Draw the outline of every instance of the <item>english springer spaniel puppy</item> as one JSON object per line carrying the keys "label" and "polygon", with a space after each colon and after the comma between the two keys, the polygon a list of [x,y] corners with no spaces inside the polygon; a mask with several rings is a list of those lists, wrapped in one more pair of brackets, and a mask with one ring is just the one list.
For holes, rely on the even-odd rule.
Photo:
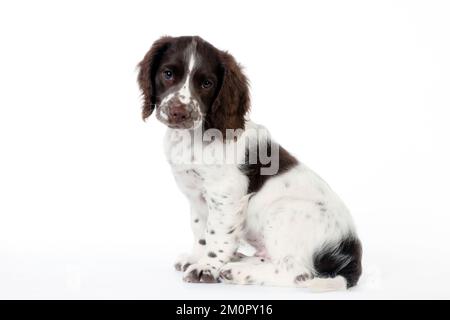
{"label": "english springer spaniel puppy", "polygon": [[[174,266],[184,273],[183,279],[188,282],[251,284],[304,287],[320,290],[338,290],[356,286],[362,271],[361,264],[362,248],[348,209],[325,181],[274,141],[265,128],[250,121],[247,115],[250,105],[248,82],[240,67],[229,53],[219,50],[199,37],[163,37],[155,42],[139,65],[138,82],[143,95],[143,119],[148,118],[155,111],[157,119],[168,127],[164,142],[166,154],[178,186],[190,202],[191,224],[195,240],[191,254],[181,256]],[[244,244],[255,251],[251,254],[243,255],[240,249]]]}

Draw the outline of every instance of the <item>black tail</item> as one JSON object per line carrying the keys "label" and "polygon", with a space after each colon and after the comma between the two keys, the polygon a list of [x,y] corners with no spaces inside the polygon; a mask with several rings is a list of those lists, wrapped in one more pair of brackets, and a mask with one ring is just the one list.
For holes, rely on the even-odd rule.
{"label": "black tail", "polygon": [[339,275],[345,278],[347,282],[347,288],[355,286],[362,272],[362,267],[361,263],[362,255],[362,247],[359,239],[354,236],[349,236],[334,244],[326,244],[314,254],[314,267],[318,277],[324,278],[335,277]]}

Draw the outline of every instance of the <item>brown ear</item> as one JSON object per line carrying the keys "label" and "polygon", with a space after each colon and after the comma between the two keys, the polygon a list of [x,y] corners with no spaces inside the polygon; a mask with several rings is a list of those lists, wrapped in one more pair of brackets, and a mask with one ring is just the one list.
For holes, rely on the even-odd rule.
{"label": "brown ear", "polygon": [[223,137],[226,137],[226,129],[243,129],[245,124],[245,114],[249,111],[250,105],[250,98],[249,94],[248,81],[241,68],[232,56],[225,52],[220,52],[220,58],[223,70],[223,75],[220,89],[210,111],[207,117],[207,127],[217,129],[222,132]]}
{"label": "brown ear", "polygon": [[152,46],[143,59],[138,65],[139,70],[138,79],[138,83],[143,96],[143,102],[142,117],[144,120],[151,115],[155,107],[156,102],[154,78],[156,72],[160,61],[162,56],[169,46],[173,38],[167,36],[161,38],[154,42]]}

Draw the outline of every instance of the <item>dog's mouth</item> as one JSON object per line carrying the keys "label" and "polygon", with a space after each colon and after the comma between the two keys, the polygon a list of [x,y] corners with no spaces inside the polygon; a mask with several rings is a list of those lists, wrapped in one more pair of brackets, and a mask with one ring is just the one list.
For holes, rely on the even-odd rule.
{"label": "dog's mouth", "polygon": [[180,123],[176,123],[164,122],[169,128],[174,129],[193,129],[197,127],[199,122],[201,121],[197,120],[192,120],[190,119],[188,120]]}

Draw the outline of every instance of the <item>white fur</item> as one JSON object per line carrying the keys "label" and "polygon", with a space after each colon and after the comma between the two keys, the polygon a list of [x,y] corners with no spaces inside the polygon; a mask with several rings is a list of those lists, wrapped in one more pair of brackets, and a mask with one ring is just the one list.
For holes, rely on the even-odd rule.
{"label": "white fur", "polygon": [[[324,180],[302,163],[281,174],[268,179],[261,189],[254,194],[247,195],[248,179],[238,168],[245,155],[245,138],[254,144],[259,140],[268,138],[269,134],[265,128],[247,120],[246,129],[237,140],[223,142],[217,138],[210,144],[201,143],[201,129],[189,130],[168,129],[165,139],[165,152],[179,187],[189,200],[191,205],[191,222],[194,235],[194,246],[191,254],[180,258],[178,263],[186,267],[184,279],[190,282],[192,273],[201,272],[210,274],[215,278],[220,277],[223,282],[246,284],[250,283],[285,286],[310,287],[319,290],[339,290],[346,287],[345,279],[341,277],[326,279],[314,278],[313,255],[323,244],[339,240],[343,236],[355,231],[349,211]],[[242,240],[255,247],[256,255],[252,257],[237,259],[234,253]],[[234,163],[224,162],[222,158],[224,146],[237,149],[236,159]],[[299,275],[305,276],[304,281],[295,281]],[[200,240],[206,240],[206,245],[199,244]],[[204,157],[208,158],[208,164],[204,163]],[[326,203],[326,210],[321,209]],[[256,136],[255,132],[263,133]]]}
{"label": "white fur", "polygon": [[192,73],[194,67],[196,62],[195,55],[195,53],[191,53],[190,55],[186,79],[178,93],[180,101],[186,104],[190,102],[191,100],[191,92],[189,88],[190,84],[190,80]]}

